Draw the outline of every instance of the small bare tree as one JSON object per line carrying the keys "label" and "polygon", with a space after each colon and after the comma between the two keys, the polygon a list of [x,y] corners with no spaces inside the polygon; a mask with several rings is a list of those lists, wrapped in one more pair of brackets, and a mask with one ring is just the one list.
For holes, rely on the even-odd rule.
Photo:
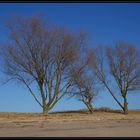
{"label": "small bare tree", "polygon": [[[77,62],[79,62],[74,65],[73,66],[71,73],[72,83],[72,88],[70,94],[71,95],[73,96],[71,97],[76,97],[78,100],[83,102],[86,106],[90,112],[91,113],[93,113],[93,99],[94,101],[98,94],[98,91],[96,86],[96,82],[95,78],[96,79],[91,71],[91,69],[90,69],[88,61],[89,61],[88,55],[87,55],[84,57],[83,58],[84,54],[82,52],[82,58],[77,61]],[[86,52],[85,50],[84,52]]]}
{"label": "small bare tree", "polygon": [[[125,115],[126,114],[128,113],[127,99],[126,98],[127,94],[129,91],[133,91],[139,89],[140,85],[140,67],[139,62],[140,62],[139,58],[139,54],[137,48],[132,45],[124,43],[117,43],[115,48],[111,47],[106,48],[106,49],[102,47],[98,48],[94,48],[96,49],[90,51],[90,59],[91,57],[90,64],[93,69],[93,71],[99,80],[103,84],[114,99],[122,109]],[[115,94],[118,91],[115,89],[116,91],[113,90],[112,85],[114,88],[114,80],[117,84],[116,88],[117,88],[120,94],[123,98],[124,100],[124,104],[121,103],[117,98]]]}
{"label": "small bare tree", "polygon": [[[44,23],[41,18],[35,17],[29,18],[17,18],[12,25],[12,21],[8,26],[10,33],[10,37],[7,44],[3,45],[1,51],[3,52],[4,64],[4,72],[12,79],[17,80],[21,82],[27,87],[29,91],[36,101],[42,108],[44,114],[48,114],[48,111],[52,109],[57,102],[66,94],[69,89],[71,85],[71,81],[70,79],[69,72],[73,63],[77,60],[78,53],[82,45],[84,40],[84,36],[80,33],[75,35],[71,32],[59,27],[53,27],[49,25]],[[40,97],[37,97],[37,94],[34,89],[36,87],[38,88]]]}

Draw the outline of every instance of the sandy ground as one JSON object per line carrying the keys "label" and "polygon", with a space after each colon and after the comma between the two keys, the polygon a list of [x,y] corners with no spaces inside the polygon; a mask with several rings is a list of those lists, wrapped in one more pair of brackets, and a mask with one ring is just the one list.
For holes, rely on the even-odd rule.
{"label": "sandy ground", "polygon": [[129,115],[124,115],[120,113],[100,112],[94,112],[93,114],[83,113],[59,113],[49,114],[49,115],[45,117],[40,114],[26,113],[0,113],[0,137],[33,137],[140,137],[140,111],[133,111],[128,114]]}

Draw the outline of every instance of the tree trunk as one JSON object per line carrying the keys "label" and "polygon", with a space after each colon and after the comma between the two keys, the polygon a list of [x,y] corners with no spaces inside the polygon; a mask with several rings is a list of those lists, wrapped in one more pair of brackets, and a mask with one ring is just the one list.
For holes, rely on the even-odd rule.
{"label": "tree trunk", "polygon": [[92,104],[89,104],[89,106],[90,110],[89,108],[90,113],[93,113],[93,108]]}
{"label": "tree trunk", "polygon": [[127,100],[125,95],[124,100],[124,106],[123,110],[124,114],[128,114],[128,105]]}
{"label": "tree trunk", "polygon": [[111,95],[121,108],[124,109],[124,107],[123,106],[115,96],[105,81],[103,83]]}
{"label": "tree trunk", "polygon": [[43,105],[43,115],[48,115],[48,107],[45,105]]}
{"label": "tree trunk", "polygon": [[48,115],[48,110],[49,112],[48,106],[47,106],[45,98],[42,98],[43,109],[43,113],[44,115]]}
{"label": "tree trunk", "polygon": [[92,104],[88,103],[85,103],[85,104],[87,107],[90,113],[93,113],[93,108]]}

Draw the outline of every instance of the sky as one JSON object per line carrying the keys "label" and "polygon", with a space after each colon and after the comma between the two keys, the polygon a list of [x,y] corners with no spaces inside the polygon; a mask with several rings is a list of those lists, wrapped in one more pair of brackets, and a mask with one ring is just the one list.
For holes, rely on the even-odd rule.
{"label": "sky", "polygon": [[[140,3],[79,3],[21,3],[0,3],[0,43],[1,43],[7,40],[7,30],[4,25],[7,20],[13,16],[17,15],[20,16],[30,16],[37,15],[41,14],[45,16],[47,20],[58,25],[63,26],[73,31],[83,30],[88,32],[89,47],[94,47],[101,44],[106,45],[111,45],[118,41],[123,41],[135,44],[138,48],[140,45]],[[22,86],[14,82],[10,82],[5,85],[0,85],[0,112],[42,112],[42,110],[34,100],[27,90]],[[59,111],[72,110],[83,109],[85,108],[84,104],[80,102],[75,99],[70,99],[67,97],[63,97],[57,105],[51,111]],[[106,91],[102,91],[99,96],[94,102],[94,107],[109,107],[113,109],[120,109],[116,102],[113,99]],[[140,92],[134,92],[133,94],[129,94],[128,97],[129,109],[140,109]],[[1,82],[4,77],[3,73],[0,73]]]}

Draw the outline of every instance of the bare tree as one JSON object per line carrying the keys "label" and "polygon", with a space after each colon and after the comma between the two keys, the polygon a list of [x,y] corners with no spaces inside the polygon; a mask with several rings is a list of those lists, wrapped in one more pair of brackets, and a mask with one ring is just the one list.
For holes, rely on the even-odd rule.
{"label": "bare tree", "polygon": [[[17,18],[12,25],[12,20],[8,27],[10,32],[10,36],[7,43],[3,45],[1,51],[3,52],[4,64],[4,72],[12,79],[18,80],[26,86],[33,97],[43,110],[43,114],[48,114],[48,111],[52,109],[57,102],[67,93],[71,85],[71,80],[69,74],[72,65],[77,59],[79,50],[83,44],[84,40],[84,36],[79,33],[75,35],[75,34],[63,28],[49,25],[44,23],[42,19],[34,16],[29,18]],[[37,87],[39,92],[40,97],[38,97],[36,91],[35,93],[34,87]]]}
{"label": "bare tree", "polygon": [[[88,55],[84,56],[83,52],[82,54],[81,53],[82,57],[83,58],[78,59],[77,63],[75,65],[74,64],[71,72],[72,84],[72,88],[70,94],[73,97],[75,97],[80,101],[84,103],[90,112],[91,114],[93,111],[93,99],[94,101],[98,94],[98,91],[96,85],[96,79],[93,74],[89,66],[88,60],[89,61]],[[87,50],[83,51],[86,52],[86,51]]]}
{"label": "bare tree", "polygon": [[95,74],[99,81],[99,83],[103,85],[104,87],[105,85],[105,87],[113,98],[122,109],[123,107],[120,102],[116,97],[113,90],[112,89],[109,84],[110,78],[108,71],[108,66],[105,52],[105,48],[101,46],[91,49],[89,55],[90,59],[89,63],[92,69],[94,74]]}
{"label": "bare tree", "polygon": [[129,44],[120,42],[116,44],[115,48],[107,48],[106,51],[109,63],[110,72],[111,74],[114,78],[119,89],[119,92],[123,98],[124,102],[123,104],[123,108],[124,114],[127,114],[128,112],[128,108],[127,95],[130,91],[139,90],[140,88],[140,63],[139,65],[140,59],[139,52],[134,45]]}
{"label": "bare tree", "polygon": [[[126,98],[128,92],[131,91],[139,89],[140,85],[140,74],[139,55],[138,50],[132,45],[124,43],[117,43],[115,47],[116,48],[110,47],[106,48],[106,49],[102,47],[91,50],[90,56],[91,60],[90,59],[90,64],[92,67],[95,74],[99,80],[103,84],[114,99],[122,109],[125,115],[126,114],[128,113],[127,99]],[[117,99],[116,95],[115,95],[118,90],[121,96],[122,96],[124,100],[124,104],[123,104]],[[114,81],[116,82],[117,86],[116,85],[117,91],[116,89],[114,90],[110,87],[114,87]]]}

